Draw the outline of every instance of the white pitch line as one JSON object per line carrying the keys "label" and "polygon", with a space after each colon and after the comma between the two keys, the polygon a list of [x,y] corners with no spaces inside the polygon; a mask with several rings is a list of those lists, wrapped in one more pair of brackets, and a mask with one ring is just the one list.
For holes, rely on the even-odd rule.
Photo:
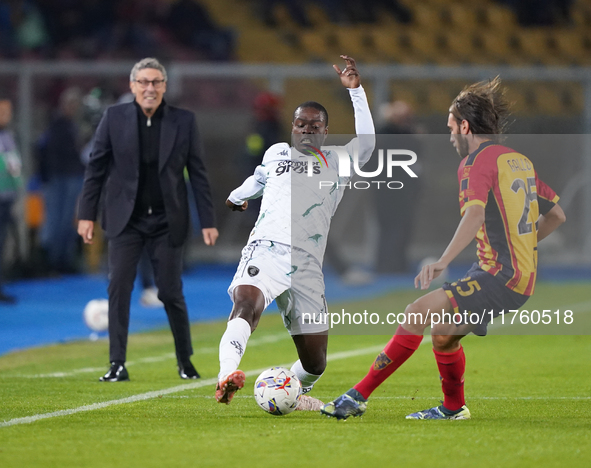
{"label": "white pitch line", "polygon": [[[147,392],[116,400],[113,400],[81,406],[76,408],[12,419],[4,422],[0,422],[0,427],[5,427],[23,424],[29,424],[44,419],[70,415],[78,413],[96,410],[112,406],[136,402],[156,398],[161,396],[199,388],[217,383],[217,378],[191,383],[185,384],[160,390]],[[327,360],[332,361],[376,352],[384,348],[373,346],[367,348],[331,354],[327,356]],[[257,376],[268,368],[262,368],[245,372],[246,376]],[[288,367],[292,364],[282,364],[283,367]]]}
{"label": "white pitch line", "polygon": [[201,387],[216,383],[217,379],[210,379],[190,384],[186,384],[157,391],[153,391],[141,394],[131,396],[126,398],[87,405],[82,406],[75,408],[30,416],[13,419],[0,423],[0,427],[5,427],[22,424],[27,424],[44,419],[69,415],[82,412],[91,411],[104,408],[115,405],[131,403],[158,397],[163,395]]}
{"label": "white pitch line", "polygon": [[[78,374],[103,372],[106,368],[102,367],[87,367],[65,372],[58,372],[43,374],[36,374],[30,375],[22,374],[8,375],[3,377],[28,378],[60,378],[73,376]],[[126,367],[133,366],[139,363],[153,363],[176,359],[175,353],[167,353],[163,355],[143,358],[126,362]],[[278,334],[266,336],[250,340],[248,344],[249,347],[272,343],[289,338],[288,333],[282,333]],[[195,354],[213,354],[218,353],[219,347],[204,347],[195,349]]]}
{"label": "white pitch line", "polygon": [[[21,424],[28,424],[39,420],[67,415],[99,409],[115,405],[124,404],[146,400],[169,394],[202,387],[215,384],[218,379],[210,379],[197,382],[173,387],[166,389],[144,393],[121,399],[87,405],[76,408],[49,413],[41,414],[9,420],[0,423],[0,427],[6,427]],[[384,346],[373,346],[367,348],[330,354],[327,357],[327,361],[337,360],[381,351]],[[40,374],[36,377],[47,376],[62,377],[76,373],[85,372],[89,372],[91,368],[86,368],[66,373]],[[260,344],[278,341],[286,334],[278,334],[258,339],[256,344]],[[569,309],[583,308],[584,311],[588,311],[591,306],[591,301],[587,301],[569,306]],[[248,376],[257,375],[267,368],[265,368],[244,372]],[[554,399],[591,399],[591,397],[557,397]],[[425,336],[420,344],[423,344],[431,341],[431,337]],[[537,397],[515,397],[515,399],[533,400]],[[503,399],[503,397],[480,397],[480,399]],[[409,398],[407,397],[385,397],[388,398]],[[204,348],[202,350],[210,350],[215,348]],[[545,397],[541,397],[538,399],[550,399]],[[289,363],[282,366],[289,366]],[[155,359],[153,358],[143,358],[146,359]],[[249,346],[253,345],[252,341]]]}

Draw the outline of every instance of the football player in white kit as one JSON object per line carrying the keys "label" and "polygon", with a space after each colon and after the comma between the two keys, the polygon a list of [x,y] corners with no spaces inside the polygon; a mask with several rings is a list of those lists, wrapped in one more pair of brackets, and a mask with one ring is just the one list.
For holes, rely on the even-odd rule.
{"label": "football player in white kit", "polygon": [[[348,164],[346,173],[353,174],[354,158],[359,168],[368,161],[375,147],[375,130],[367,99],[353,58],[342,55],[347,65],[343,70],[333,65],[342,83],[348,90],[354,109],[356,137],[344,147],[320,149],[328,133],[328,113],[322,105],[312,101],[305,102],[295,109],[292,126],[292,146],[286,143],[273,144],[265,153],[262,163],[244,183],[230,194],[226,204],[233,211],[245,211],[248,205],[248,200],[262,196],[260,213],[241,258],[236,274],[228,290],[234,304],[225,332],[221,339],[219,350],[220,370],[215,394],[217,402],[229,404],[237,390],[243,387],[246,375],[238,367],[251,334],[256,328],[263,311],[275,300],[296,347],[299,359],[291,368],[301,381],[304,393],[309,392],[325,370],[328,336],[327,311],[322,270],[322,264],[330,223],[351,176],[339,176],[339,164]],[[319,410],[322,404],[320,400],[304,395],[297,409]]]}

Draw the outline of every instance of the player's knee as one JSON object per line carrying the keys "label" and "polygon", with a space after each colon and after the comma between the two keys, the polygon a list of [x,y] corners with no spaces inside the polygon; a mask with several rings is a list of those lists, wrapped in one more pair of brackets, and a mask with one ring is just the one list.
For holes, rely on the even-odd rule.
{"label": "player's knee", "polygon": [[110,281],[107,289],[109,295],[120,295],[131,294],[134,285],[132,281],[134,280],[130,281],[123,276],[117,275],[111,275]]}
{"label": "player's knee", "polygon": [[326,359],[324,358],[317,361],[309,363],[302,363],[304,370],[310,374],[316,375],[320,375],[323,374],[326,368]]}
{"label": "player's knee", "polygon": [[248,299],[243,299],[235,302],[231,317],[234,318],[241,318],[249,323],[253,332],[256,327],[260,316],[258,312],[256,302]]}
{"label": "player's knee", "polygon": [[417,309],[416,304],[415,302],[412,303],[407,305],[405,309],[405,315],[407,315],[411,313],[415,313]]}
{"label": "player's knee", "polygon": [[439,352],[448,352],[453,350],[457,345],[458,339],[460,337],[453,335],[444,335],[432,334],[432,341],[434,349]]}
{"label": "player's knee", "polygon": [[251,331],[255,330],[261,315],[265,307],[265,301],[262,292],[257,288],[249,286],[239,286],[234,290],[233,295],[234,306],[230,318],[241,318],[247,321],[251,327]]}
{"label": "player's knee", "polygon": [[183,303],[184,299],[182,292],[177,290],[159,289],[158,292],[158,299],[164,304]]}
{"label": "player's knee", "polygon": [[417,303],[417,301],[407,305],[405,312],[406,324],[409,326],[421,325],[421,326],[425,324],[426,317],[425,319],[424,312],[421,308]]}

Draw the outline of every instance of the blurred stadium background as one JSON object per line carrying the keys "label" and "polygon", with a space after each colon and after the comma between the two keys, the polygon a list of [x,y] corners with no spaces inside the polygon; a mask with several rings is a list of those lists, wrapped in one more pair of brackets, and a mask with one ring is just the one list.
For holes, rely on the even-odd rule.
{"label": "blurred stadium background", "polygon": [[[591,256],[591,144],[587,139],[591,129],[591,0],[378,0],[362,2],[347,0],[292,1],[286,0],[78,0],[0,0],[0,91],[12,100],[15,110],[14,127],[23,159],[26,188],[14,212],[17,227],[4,250],[8,276],[20,281],[26,276],[40,276],[37,237],[43,218],[42,196],[34,182],[37,175],[36,147],[64,90],[77,86],[85,96],[78,121],[83,141],[88,142],[102,110],[128,91],[129,73],[133,63],[146,56],[156,56],[166,65],[169,76],[167,101],[194,111],[198,118],[217,207],[221,238],[215,249],[205,249],[197,236],[188,250],[188,263],[236,263],[254,219],[226,211],[223,202],[230,191],[242,182],[257,162],[248,159],[262,142],[256,122],[267,107],[279,115],[275,133],[282,141],[288,140],[292,109],[305,100],[321,101],[329,111],[331,134],[354,133],[350,103],[331,67],[341,53],[353,56],[358,64],[377,124],[384,104],[401,99],[412,107],[416,124],[427,134],[446,134],[447,108],[464,84],[500,75],[514,104],[511,134],[563,134],[565,144],[531,156],[541,177],[561,195],[569,223],[540,247],[542,262],[589,277]],[[413,267],[426,257],[439,255],[451,237],[459,219],[457,203],[457,160],[428,150],[422,160],[422,189],[408,249]],[[346,194],[344,203],[354,207],[337,214],[333,230],[352,249],[340,249],[348,262],[372,269],[377,214],[361,192]],[[81,252],[79,267],[81,274],[101,271],[104,254],[98,249]],[[461,260],[471,261],[475,251],[468,248]],[[367,223],[351,222],[354,217],[363,215]]]}

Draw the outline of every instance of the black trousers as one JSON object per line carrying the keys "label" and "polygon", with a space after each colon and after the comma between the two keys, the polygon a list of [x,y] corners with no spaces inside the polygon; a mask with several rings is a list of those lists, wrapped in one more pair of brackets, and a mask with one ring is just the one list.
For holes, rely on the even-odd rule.
{"label": "black trousers", "polygon": [[181,363],[186,362],[193,353],[191,342],[190,327],[187,308],[182,289],[182,269],[183,247],[174,247],[170,244],[168,224],[164,213],[133,217],[121,234],[109,240],[109,324],[110,362],[126,362],[131,296],[141,254],[145,247],[153,268],[155,284],[158,289],[158,298],[163,302],[174,338],[177,360]]}

